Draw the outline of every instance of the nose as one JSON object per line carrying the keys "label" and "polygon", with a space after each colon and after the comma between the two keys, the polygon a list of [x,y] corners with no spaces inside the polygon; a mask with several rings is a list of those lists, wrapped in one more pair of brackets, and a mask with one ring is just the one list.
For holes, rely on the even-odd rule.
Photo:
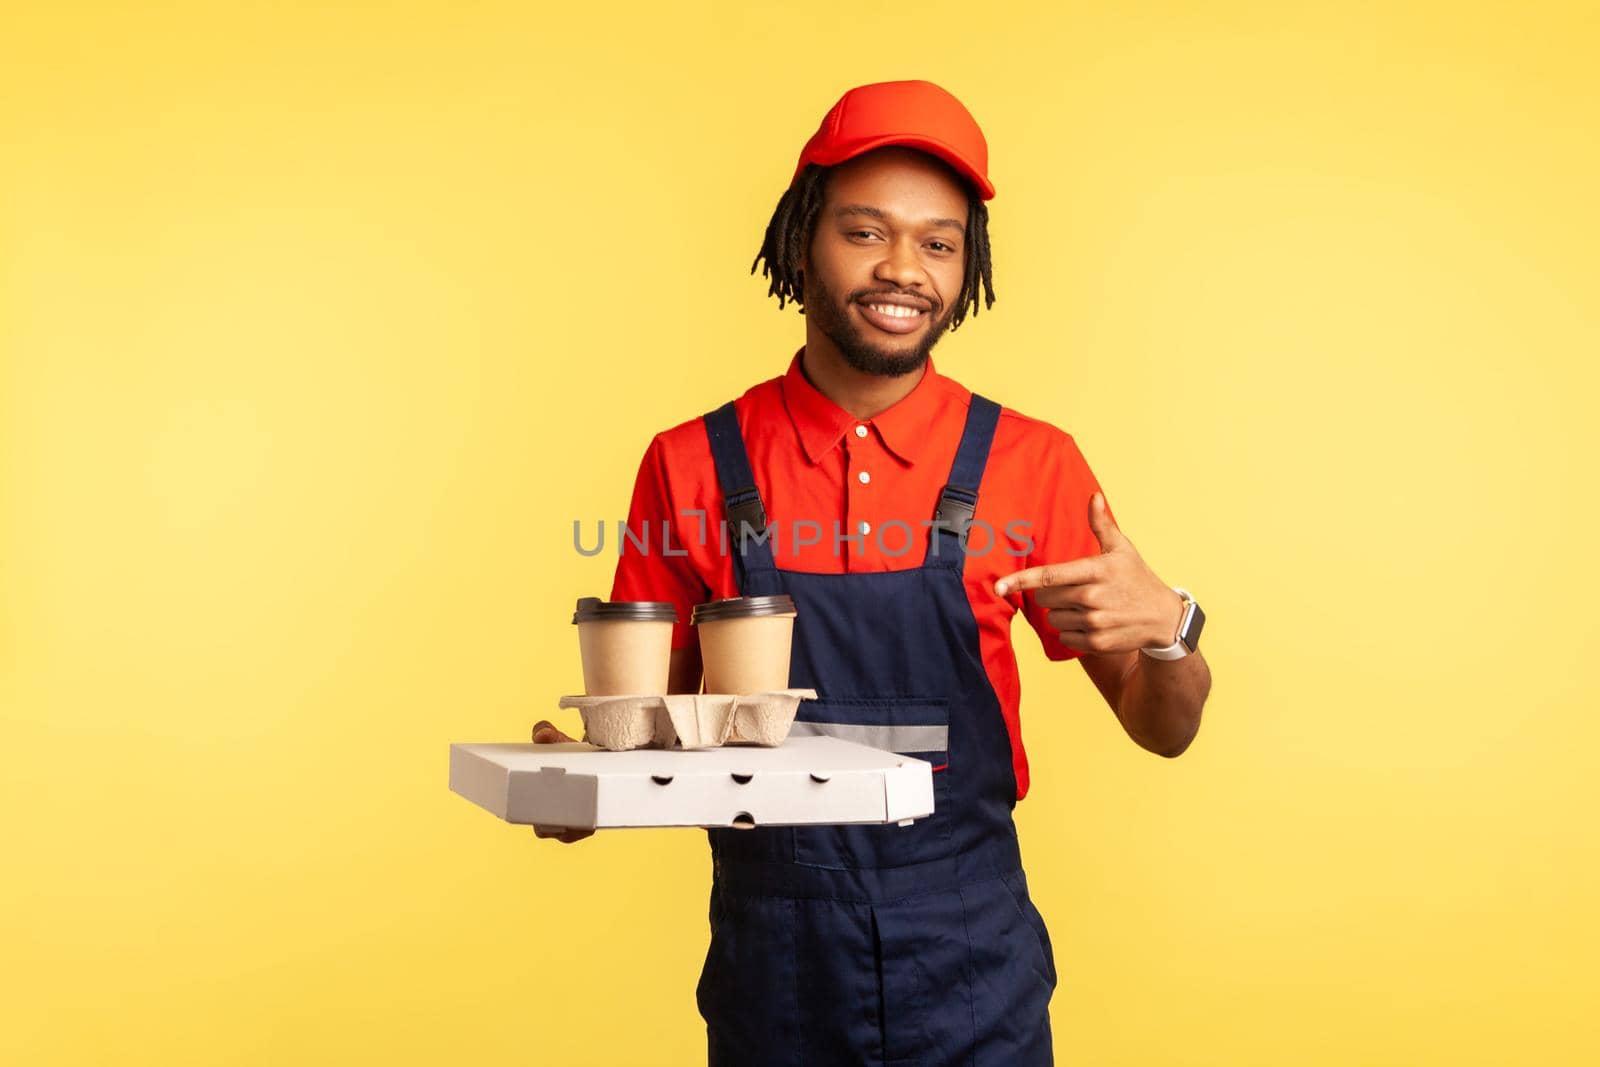
{"label": "nose", "polygon": [[874,270],[874,278],[890,283],[905,292],[918,287],[927,277],[918,258],[914,239],[902,239],[887,244],[884,255]]}

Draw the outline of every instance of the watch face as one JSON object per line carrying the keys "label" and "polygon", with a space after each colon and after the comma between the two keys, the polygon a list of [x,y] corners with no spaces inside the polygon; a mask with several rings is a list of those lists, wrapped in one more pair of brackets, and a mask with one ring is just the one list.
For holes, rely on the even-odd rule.
{"label": "watch face", "polygon": [[1205,620],[1204,613],[1196,601],[1192,606],[1184,625],[1180,630],[1179,639],[1191,653],[1197,650],[1199,639]]}

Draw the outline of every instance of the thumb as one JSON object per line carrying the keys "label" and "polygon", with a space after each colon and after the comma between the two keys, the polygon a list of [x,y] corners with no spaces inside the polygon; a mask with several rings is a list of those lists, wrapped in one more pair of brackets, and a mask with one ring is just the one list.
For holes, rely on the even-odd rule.
{"label": "thumb", "polygon": [[1129,543],[1114,522],[1105,503],[1103,493],[1097,491],[1091,498],[1089,509],[1089,524],[1104,553],[1118,549]]}
{"label": "thumb", "polygon": [[532,733],[532,741],[539,744],[569,742],[574,741],[547,720],[542,720],[534,726]]}

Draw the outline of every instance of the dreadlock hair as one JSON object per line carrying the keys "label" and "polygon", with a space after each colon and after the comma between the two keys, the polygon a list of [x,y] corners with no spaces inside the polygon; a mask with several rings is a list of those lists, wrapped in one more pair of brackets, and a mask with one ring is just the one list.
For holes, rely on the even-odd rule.
{"label": "dreadlock hair", "polygon": [[[782,195],[766,229],[763,243],[750,270],[753,275],[764,259],[763,275],[771,278],[768,294],[778,296],[780,311],[787,300],[803,311],[804,276],[800,264],[812,238],[815,223],[824,199],[827,177],[832,168],[810,163]],[[965,264],[963,285],[949,327],[953,332],[964,320],[969,307],[975,316],[980,310],[979,287],[981,283],[984,308],[994,304],[987,207],[972,184],[963,181],[968,196],[969,218],[964,239]]]}

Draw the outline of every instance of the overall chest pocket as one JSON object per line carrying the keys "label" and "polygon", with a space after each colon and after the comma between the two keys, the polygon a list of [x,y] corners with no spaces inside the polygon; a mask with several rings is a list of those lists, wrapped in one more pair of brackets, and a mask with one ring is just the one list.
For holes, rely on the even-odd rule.
{"label": "overall chest pocket", "polygon": [[790,733],[797,735],[825,735],[924,760],[933,765],[934,813],[909,825],[821,826],[795,828],[795,861],[825,867],[856,868],[896,867],[942,858],[949,853],[952,820],[950,779],[953,763],[950,748],[950,700],[943,697],[870,698],[827,698],[802,702],[800,714]]}

